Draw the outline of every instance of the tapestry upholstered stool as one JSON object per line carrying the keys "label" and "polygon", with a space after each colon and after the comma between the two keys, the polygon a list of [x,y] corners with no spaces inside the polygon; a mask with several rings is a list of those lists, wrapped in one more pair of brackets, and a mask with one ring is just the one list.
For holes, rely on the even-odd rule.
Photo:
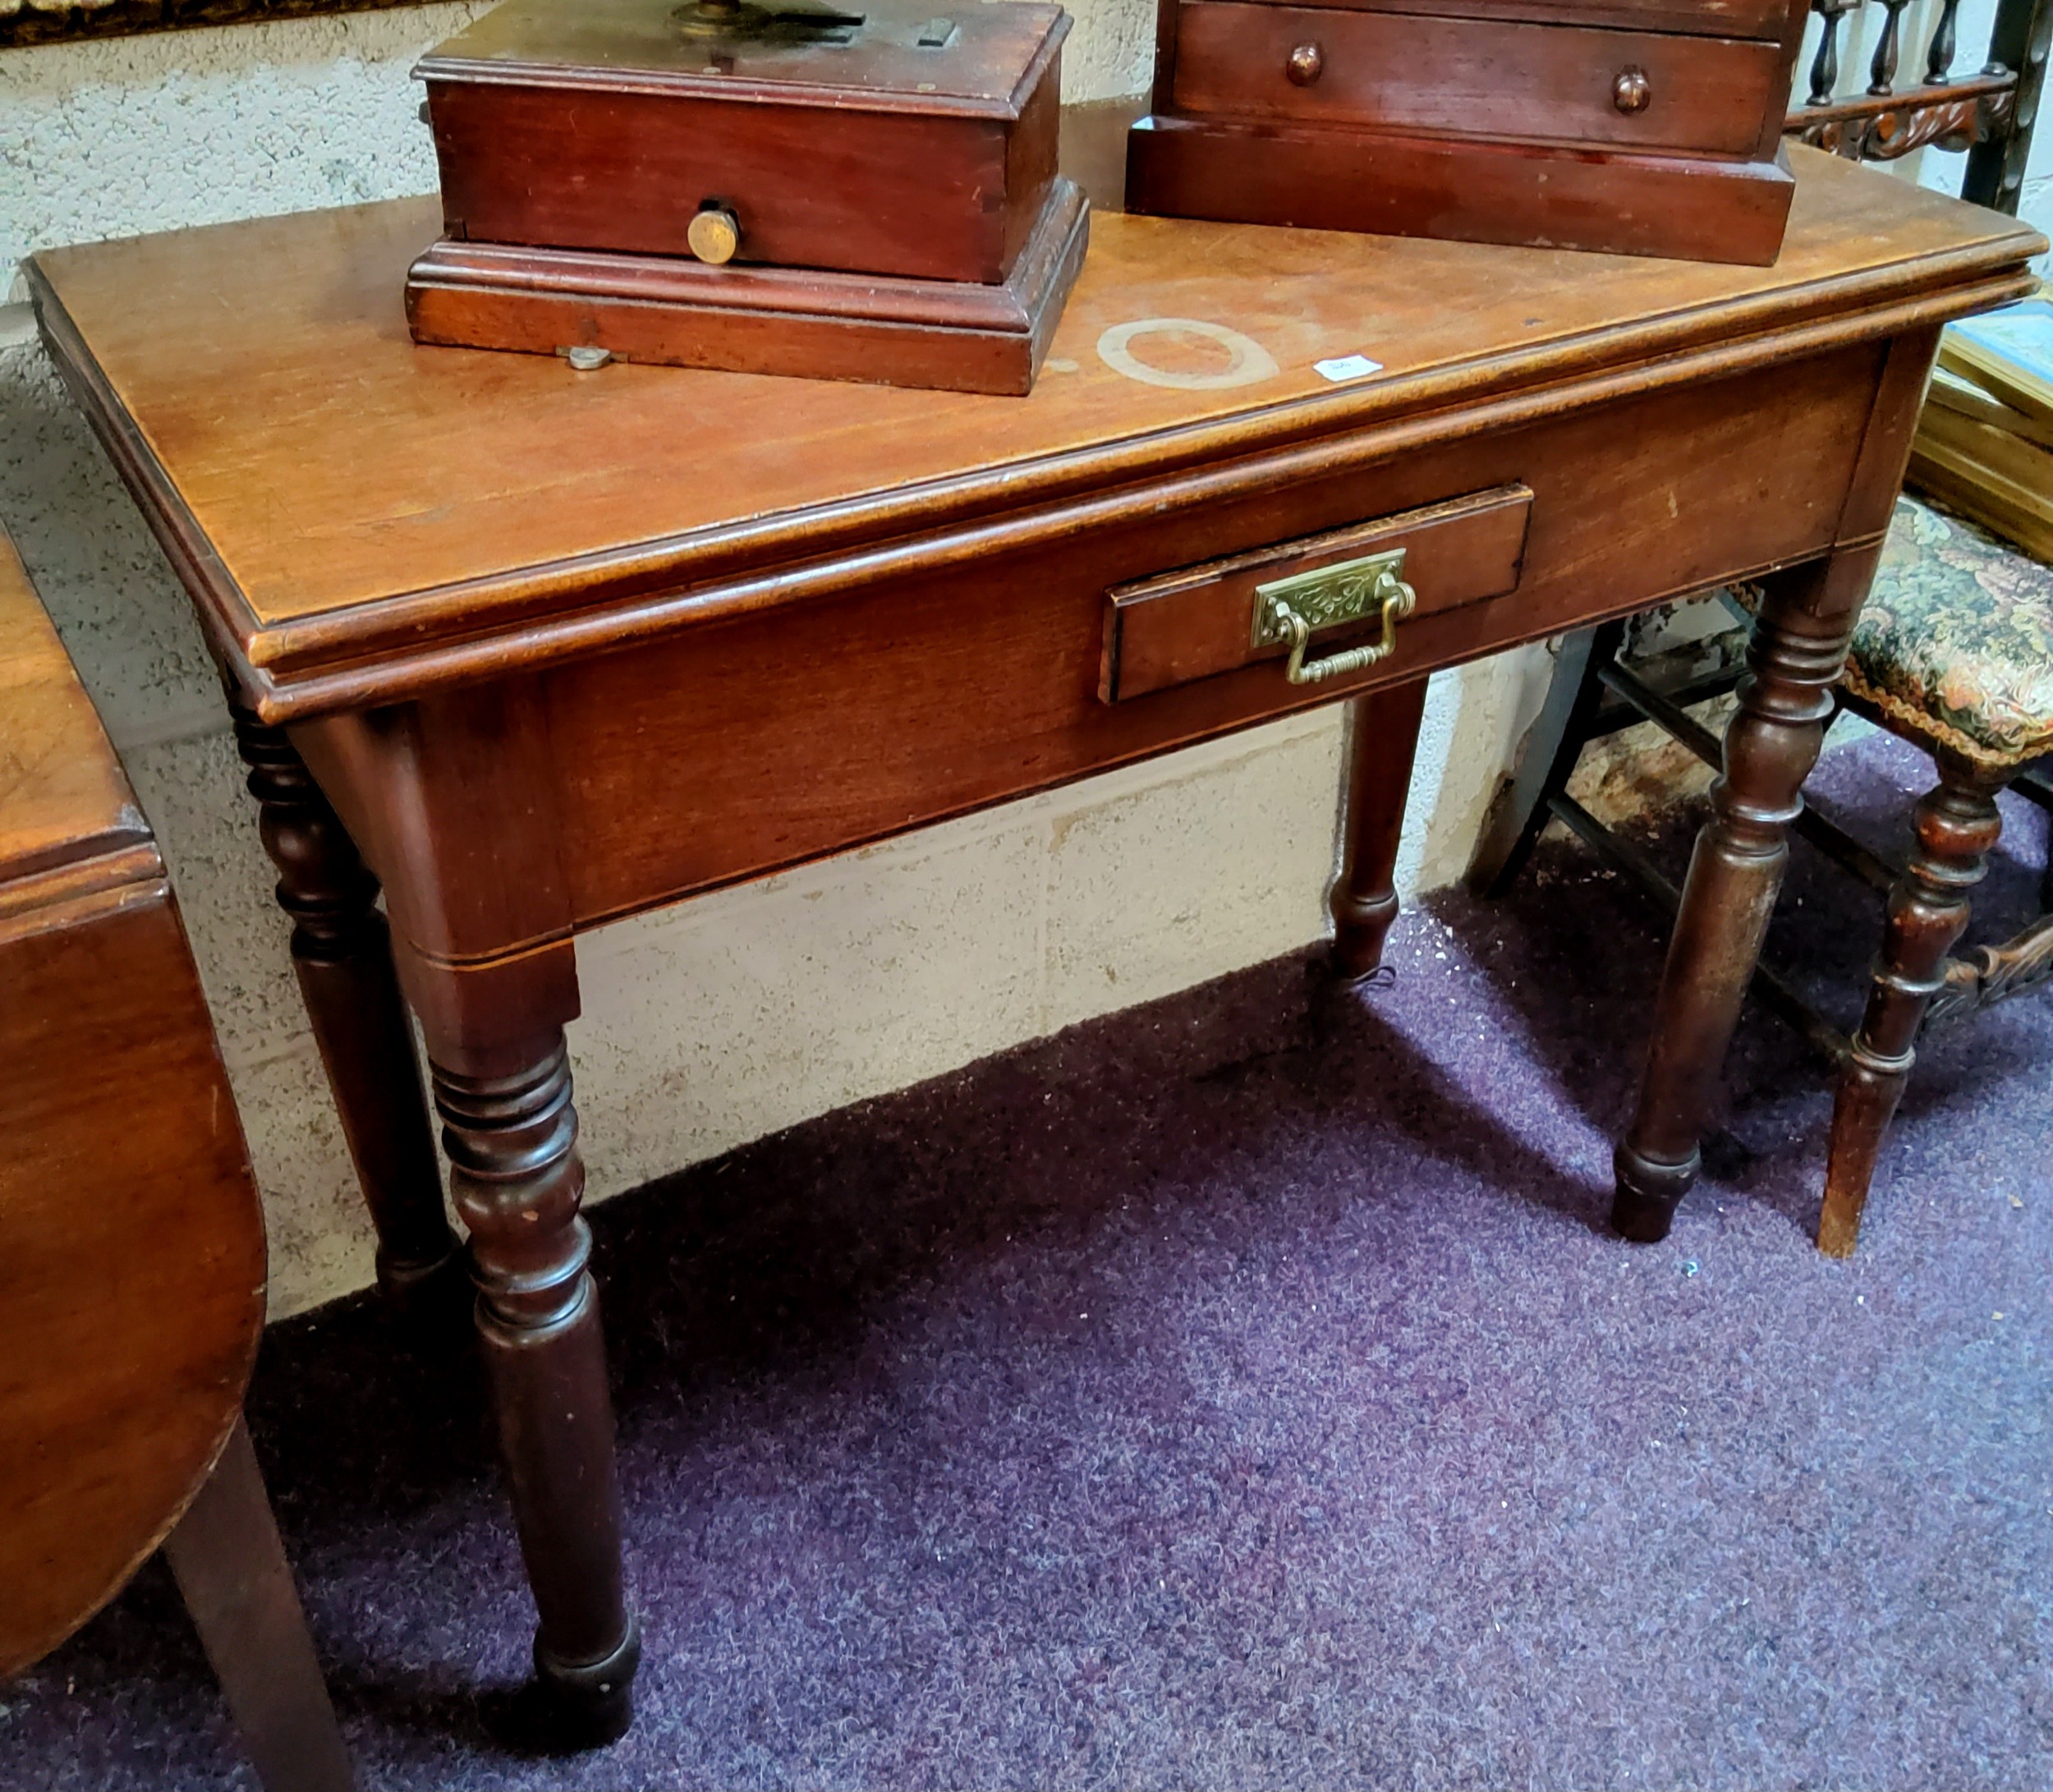
{"label": "tapestry upholstered stool", "polygon": [[[1908,497],[1900,500],[1872,595],[1853,635],[1843,687],[1849,706],[1934,756],[1940,781],[1916,807],[1913,857],[1890,894],[1885,935],[1866,1011],[1840,1073],[1817,1243],[1838,1256],[1852,1251],[1882,1138],[1904,1087],[1921,1024],[2020,992],[2053,975],[2053,913],[2005,944],[1949,959],[1969,919],[1969,896],[2002,832],[1996,797],[2036,761],[2053,755],[2053,571],[1967,523]],[[2053,908],[2053,865],[2049,865],[2047,901]]]}

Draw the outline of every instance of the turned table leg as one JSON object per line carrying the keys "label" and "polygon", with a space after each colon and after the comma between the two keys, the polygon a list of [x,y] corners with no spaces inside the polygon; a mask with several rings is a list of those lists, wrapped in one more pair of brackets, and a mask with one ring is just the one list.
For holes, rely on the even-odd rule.
{"label": "turned table leg", "polygon": [[1968,893],[1982,879],[2002,828],[1995,799],[2010,774],[1982,770],[1963,760],[1945,756],[1939,760],[1940,783],[1916,806],[1914,853],[1890,898],[1883,943],[1864,1016],[1839,1079],[1817,1243],[1829,1255],[1852,1254],[1881,1146],[1914,1062],[1914,1042],[1931,999],[1943,986],[1947,956],[1966,928],[1970,912]]}
{"label": "turned table leg", "polygon": [[533,1659],[562,1739],[583,1744],[611,1740],[627,1727],[640,1635],[623,1588],[621,1505],[614,1453],[614,1427],[587,1225],[578,1212],[584,1183],[567,1050],[560,1022],[509,1029],[506,1045],[455,1045],[429,1033],[432,1079],[457,1210],[468,1229],[480,1330],[520,1544],[540,1619]]}
{"label": "turned table leg", "polygon": [[1350,978],[1366,977],[1381,966],[1385,941],[1399,910],[1393,879],[1428,682],[1421,678],[1356,698],[1351,705],[1348,785],[1343,826],[1343,863],[1329,900],[1335,924],[1334,949],[1337,963]]}
{"label": "turned table leg", "polygon": [[381,1290],[402,1311],[420,1313],[439,1304],[438,1289],[453,1278],[461,1258],[443,1208],[439,1173],[384,918],[375,905],[379,886],[285,733],[236,705],[233,720],[250,791],[259,802],[263,844],[279,874],[276,898],[293,921],[292,950],[297,979],[378,1238],[377,1272]]}
{"label": "turned table leg", "polygon": [[1771,581],[1753,634],[1737,712],[1725,733],[1724,773],[1712,792],[1712,814],[1697,841],[1657,999],[1653,1033],[1636,1117],[1615,1154],[1614,1229],[1630,1240],[1654,1243],[1667,1236],[1675,1207],[1700,1171],[1699,1140],[1711,1116],[1718,1077],[1765,937],[1787,862],[1787,829],[1802,810],[1801,787],[1815,764],[1872,557],[1871,553],[1802,567]]}

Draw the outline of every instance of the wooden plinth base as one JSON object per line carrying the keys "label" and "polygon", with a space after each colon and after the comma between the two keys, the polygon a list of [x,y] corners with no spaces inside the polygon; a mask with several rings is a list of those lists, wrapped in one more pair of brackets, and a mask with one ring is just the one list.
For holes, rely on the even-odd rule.
{"label": "wooden plinth base", "polygon": [[1757,265],[1772,264],[1780,250],[1794,186],[1786,161],[1717,161],[1402,136],[1343,127],[1263,125],[1157,115],[1140,120],[1129,132],[1126,209],[1156,215],[1573,249]]}
{"label": "wooden plinth base", "polygon": [[1029,392],[1085,253],[1089,206],[1073,183],[1057,179],[1008,281],[997,285],[700,263],[691,260],[441,240],[423,254],[408,272],[406,306],[414,339],[424,343],[553,353],[575,347],[603,348],[621,360],[1003,395]]}

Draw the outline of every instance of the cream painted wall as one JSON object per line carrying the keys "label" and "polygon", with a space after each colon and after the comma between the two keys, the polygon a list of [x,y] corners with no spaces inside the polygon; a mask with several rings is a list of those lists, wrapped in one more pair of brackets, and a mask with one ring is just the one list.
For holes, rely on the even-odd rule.
{"label": "cream painted wall", "polygon": [[[1343,721],[1330,710],[601,932],[580,949],[586,1014],[571,1032],[594,1196],[603,1196],[815,1114],[938,1073],[1036,1035],[1260,961],[1317,937],[1333,861]],[[293,1312],[369,1283],[371,1245],[287,965],[285,940],[205,655],[172,576],[54,377],[20,305],[0,314],[0,508],[108,722],[170,860],[249,1132],[271,1225],[273,1315]],[[434,163],[406,71],[416,53],[483,7],[467,4],[0,53],[0,270],[37,246],[433,189]],[[1458,877],[1545,664],[1530,651],[1435,682],[1400,874],[1409,889]],[[1064,60],[1072,98],[1111,97],[1143,87],[1153,30],[1150,0],[1069,0],[1078,21]]]}

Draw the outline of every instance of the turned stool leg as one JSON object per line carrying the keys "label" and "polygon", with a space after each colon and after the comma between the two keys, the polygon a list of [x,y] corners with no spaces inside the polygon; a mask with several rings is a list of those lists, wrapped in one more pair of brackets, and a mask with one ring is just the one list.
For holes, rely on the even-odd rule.
{"label": "turned stool leg", "polygon": [[1970,918],[1968,893],[1982,879],[2002,828],[1995,799],[2008,777],[1948,756],[1940,758],[1940,783],[1916,806],[1913,856],[1890,897],[1884,940],[1863,1019],[1838,1085],[1817,1243],[1828,1255],[1851,1255],[1883,1137],[1896,1109],[1914,1060],[1914,1042],[1929,1002],[1943,985],[1945,963]]}
{"label": "turned stool leg", "polygon": [[[534,1662],[564,1739],[586,1744],[612,1740],[627,1727],[640,1635],[625,1597],[614,1429],[587,1225],[578,1214],[584,1180],[563,1032],[554,1025],[526,1045],[471,1059],[462,1070],[434,1061],[431,1073],[457,1210],[470,1231],[477,1317],[521,1551],[540,1615]],[[431,1037],[431,1057],[444,1055]]]}
{"label": "turned stool leg", "polygon": [[280,875],[276,898],[294,921],[291,950],[300,986],[367,1205],[378,1234],[377,1273],[381,1290],[400,1310],[418,1315],[434,1308],[461,1270],[457,1244],[444,1214],[440,1177],[405,1010],[395,976],[386,921],[375,905],[379,886],[286,734],[234,705],[235,728],[250,793],[258,799],[264,846]]}
{"label": "turned stool leg", "polygon": [[1356,698],[1351,705],[1348,788],[1343,820],[1343,864],[1329,898],[1335,924],[1334,956],[1346,975],[1358,979],[1375,972],[1381,965],[1385,940],[1399,910],[1393,880],[1427,687],[1424,678]]}
{"label": "turned stool leg", "polygon": [[1748,650],[1748,673],[1738,688],[1739,707],[1725,737],[1725,770],[1712,793],[1712,815],[1697,841],[1660,986],[1648,1060],[1635,1120],[1614,1156],[1617,1186],[1611,1224],[1627,1239],[1654,1243],[1667,1236],[1675,1207],[1700,1171],[1699,1139],[1712,1114],[1717,1079],[1757,961],[1787,862],[1787,829],[1802,810],[1801,787],[1816,760],[1867,568],[1807,567],[1772,581]]}

